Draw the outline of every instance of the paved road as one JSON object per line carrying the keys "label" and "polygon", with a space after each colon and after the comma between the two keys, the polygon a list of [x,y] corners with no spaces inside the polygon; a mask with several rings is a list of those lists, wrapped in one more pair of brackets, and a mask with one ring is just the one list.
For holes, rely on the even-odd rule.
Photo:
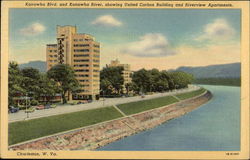
{"label": "paved road", "polygon": [[98,101],[93,101],[92,103],[75,105],[64,105],[58,106],[55,108],[41,110],[37,110],[34,112],[28,114],[29,118],[27,118],[27,113],[23,112],[25,111],[20,111],[16,113],[10,113],[9,116],[9,122],[21,121],[21,120],[38,118],[41,117],[45,117],[53,115],[58,115],[60,114],[73,112],[91,109],[98,108],[115,105],[125,103],[138,101],[142,100],[155,98],[169,95],[173,95],[177,94],[191,91],[199,89],[199,87],[198,86],[190,85],[187,89],[183,89],[177,90],[170,92],[160,93],[156,93],[152,95],[145,95],[145,98],[141,98],[140,96],[131,97],[117,98],[105,98],[105,100],[101,99]]}

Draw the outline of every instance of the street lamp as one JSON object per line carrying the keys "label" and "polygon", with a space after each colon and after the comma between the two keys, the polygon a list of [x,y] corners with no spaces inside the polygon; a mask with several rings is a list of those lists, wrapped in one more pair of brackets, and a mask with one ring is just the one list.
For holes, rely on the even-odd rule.
{"label": "street lamp", "polygon": [[26,98],[25,96],[26,102],[26,108],[27,118],[29,118],[29,114],[27,110],[28,104],[27,106],[28,94],[26,92]]}
{"label": "street lamp", "polygon": [[105,101],[104,96],[104,90],[101,90],[103,99],[103,105],[103,107],[105,103],[104,102]]}

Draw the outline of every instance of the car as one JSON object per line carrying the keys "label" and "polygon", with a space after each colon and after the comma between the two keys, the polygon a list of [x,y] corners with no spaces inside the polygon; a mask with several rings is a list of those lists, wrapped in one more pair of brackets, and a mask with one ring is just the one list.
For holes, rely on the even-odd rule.
{"label": "car", "polygon": [[75,101],[74,101],[72,102],[71,102],[68,104],[75,105],[79,103]]}
{"label": "car", "polygon": [[25,109],[25,113],[30,113],[35,111],[35,108],[33,107],[28,108],[26,111]]}
{"label": "car", "polygon": [[87,100],[88,103],[91,103],[93,101],[91,100]]}
{"label": "car", "polygon": [[50,104],[46,104],[45,107],[45,109],[47,109],[51,108],[51,105]]}
{"label": "car", "polygon": [[141,94],[141,98],[145,98],[145,94]]}
{"label": "car", "polygon": [[56,108],[57,105],[55,104],[53,104],[49,107],[54,108]]}
{"label": "car", "polygon": [[35,107],[37,109],[35,110],[40,110],[45,109],[45,106],[43,105],[39,105]]}
{"label": "car", "polygon": [[15,113],[19,111],[19,108],[12,106],[9,107],[9,112],[11,113]]}
{"label": "car", "polygon": [[81,103],[84,104],[88,103],[88,101],[86,100],[82,100]]}

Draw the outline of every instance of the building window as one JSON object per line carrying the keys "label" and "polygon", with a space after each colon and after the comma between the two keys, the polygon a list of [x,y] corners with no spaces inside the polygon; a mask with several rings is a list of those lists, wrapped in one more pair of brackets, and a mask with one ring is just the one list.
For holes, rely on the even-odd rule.
{"label": "building window", "polygon": [[75,54],[74,57],[89,57],[89,54]]}
{"label": "building window", "polygon": [[87,68],[86,70],[82,69],[73,70],[76,72],[89,72],[89,70]]}
{"label": "building window", "polygon": [[57,57],[57,55],[54,55],[54,57]]}
{"label": "building window", "polygon": [[78,64],[74,65],[74,67],[89,67],[89,65],[88,64],[76,65]]}
{"label": "building window", "polygon": [[94,50],[94,52],[99,53],[99,50]]}
{"label": "building window", "polygon": [[99,72],[99,70],[93,70],[93,72]]}
{"label": "building window", "polygon": [[87,47],[91,45],[88,44],[74,44],[74,47]]}
{"label": "building window", "polygon": [[89,77],[89,75],[85,74],[78,74],[80,75],[76,75],[76,77]]}
{"label": "building window", "polygon": [[95,60],[94,58],[93,62],[99,62],[99,60]]}
{"label": "building window", "polygon": [[89,59],[81,59],[79,60],[74,60],[74,62],[89,62]]}
{"label": "building window", "polygon": [[78,80],[81,82],[89,82],[89,80]]}
{"label": "building window", "polygon": [[99,75],[93,75],[93,77],[99,77]]}
{"label": "building window", "polygon": [[95,64],[94,63],[93,67],[99,67],[99,65]]}
{"label": "building window", "polygon": [[91,85],[87,84],[85,85],[81,85],[84,87],[89,87]]}
{"label": "building window", "polygon": [[78,40],[79,39],[74,39],[74,42],[77,42]]}
{"label": "building window", "polygon": [[97,48],[100,48],[100,46],[95,44],[93,46]]}
{"label": "building window", "polygon": [[89,49],[74,49],[74,52],[89,52]]}
{"label": "building window", "polygon": [[94,53],[93,57],[99,58],[101,56],[99,55],[95,55]]}

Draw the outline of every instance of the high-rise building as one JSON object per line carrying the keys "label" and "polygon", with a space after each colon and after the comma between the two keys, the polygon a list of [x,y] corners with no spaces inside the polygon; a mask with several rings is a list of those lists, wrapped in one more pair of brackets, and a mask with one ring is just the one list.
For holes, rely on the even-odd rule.
{"label": "high-rise building", "polygon": [[117,58],[116,60],[112,60],[110,64],[108,64],[108,67],[116,67],[120,66],[118,67],[123,67],[124,70],[123,71],[122,75],[124,79],[123,88],[123,93],[126,93],[126,86],[125,88],[126,84],[133,82],[132,81],[132,80],[131,76],[132,72],[130,68],[130,65],[128,64],[120,64],[119,60]]}
{"label": "high-rise building", "polygon": [[47,71],[52,67],[57,64],[68,64],[74,69],[76,77],[82,86],[82,87],[79,93],[72,95],[70,93],[70,98],[79,100],[90,99],[99,99],[100,67],[100,43],[96,41],[92,35],[80,33],[77,33],[77,29],[76,26],[57,26],[57,37],[56,35],[57,43],[55,44],[47,44],[46,52],[47,64]]}

